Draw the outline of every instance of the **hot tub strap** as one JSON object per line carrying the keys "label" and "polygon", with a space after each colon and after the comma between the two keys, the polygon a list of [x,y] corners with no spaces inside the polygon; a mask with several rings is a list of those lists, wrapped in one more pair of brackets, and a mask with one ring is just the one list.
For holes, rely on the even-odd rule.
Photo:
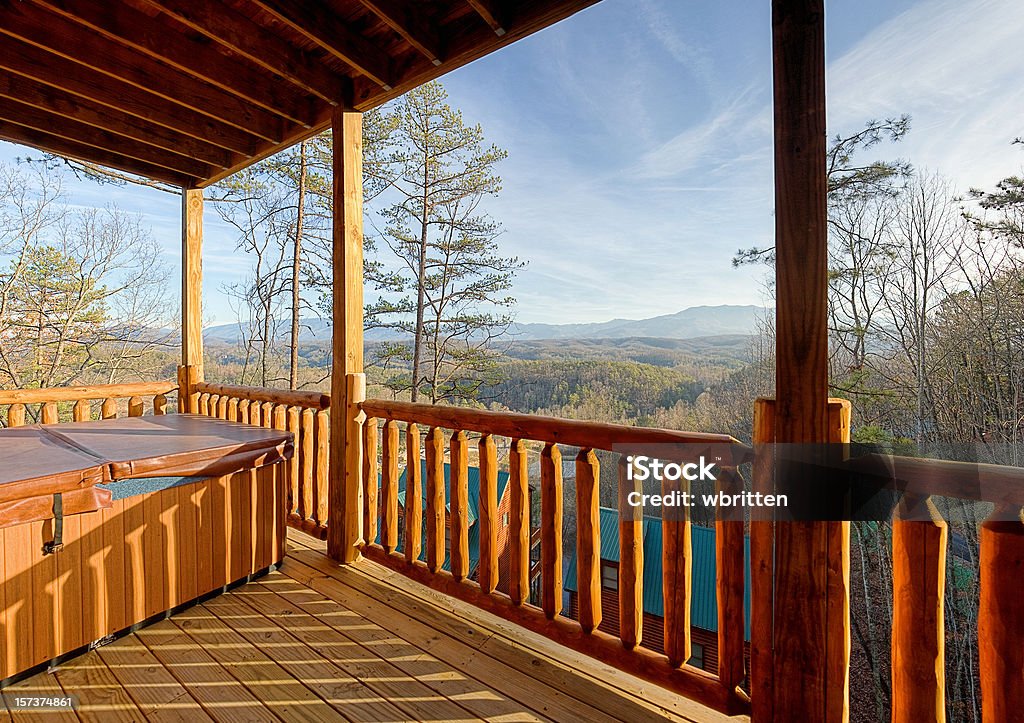
{"label": "hot tub strap", "polygon": [[44,554],[52,554],[60,551],[63,547],[63,502],[61,493],[55,493],[53,497],[54,535],[53,540],[44,544],[43,550]]}

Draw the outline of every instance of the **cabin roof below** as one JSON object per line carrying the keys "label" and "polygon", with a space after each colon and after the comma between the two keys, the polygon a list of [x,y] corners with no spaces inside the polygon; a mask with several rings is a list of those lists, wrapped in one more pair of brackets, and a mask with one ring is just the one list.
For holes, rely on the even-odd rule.
{"label": "cabin roof below", "polygon": [[123,0],[99,4],[91,0],[0,0],[0,138],[183,187],[203,187],[328,127],[335,106],[364,111],[569,16],[598,0],[327,0],[315,3],[295,3],[282,0]]}

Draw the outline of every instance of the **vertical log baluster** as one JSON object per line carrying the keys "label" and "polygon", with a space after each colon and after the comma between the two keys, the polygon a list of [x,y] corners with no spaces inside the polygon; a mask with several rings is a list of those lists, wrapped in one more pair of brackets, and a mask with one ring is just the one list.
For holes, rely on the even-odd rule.
{"label": "vertical log baluster", "polygon": [[159,416],[166,415],[167,409],[167,397],[163,394],[154,395],[153,404],[154,415]]}
{"label": "vertical log baluster", "polygon": [[249,425],[251,416],[250,408],[251,404],[250,400],[246,399],[240,399],[238,405],[238,422]]}
{"label": "vertical log baluster", "polygon": [[224,420],[228,420],[228,407],[230,399],[226,396],[220,396],[218,400],[217,409],[217,418]]}
{"label": "vertical log baluster", "polygon": [[510,524],[509,535],[510,557],[510,596],[513,603],[518,605],[523,603],[529,596],[530,552],[530,523],[527,446],[524,440],[512,439],[509,453],[509,466]]}
{"label": "vertical log baluster", "polygon": [[267,416],[271,423],[265,426],[272,428],[279,431],[287,431],[287,407],[283,405],[270,405],[271,409]]}
{"label": "vertical log baluster", "polygon": [[228,403],[227,412],[227,419],[232,422],[239,422],[239,408],[240,400],[235,397],[231,397]]}
{"label": "vertical log baluster", "polygon": [[422,520],[423,510],[422,469],[420,455],[420,434],[416,424],[408,423],[406,431],[406,474],[404,520],[404,551],[407,562],[411,563],[419,558],[422,550]]}
{"label": "vertical log baluster", "polygon": [[[664,640],[665,651],[671,665],[677,668],[690,659],[691,652],[692,542],[689,508],[683,506],[662,508],[663,544],[662,548],[663,562]],[[670,480],[665,477],[662,481],[661,492],[664,498],[676,492],[689,493],[689,484],[684,480]]]}
{"label": "vertical log baluster", "polygon": [[137,396],[131,396],[128,401],[128,417],[141,417],[144,413],[144,406],[142,398]]}
{"label": "vertical log baluster", "polygon": [[552,619],[561,612],[563,592],[562,567],[563,548],[562,539],[563,505],[563,491],[561,453],[557,445],[548,442],[543,449],[541,456],[541,516],[542,608],[547,618]]}
{"label": "vertical log baluster", "polygon": [[450,443],[450,478],[451,500],[450,504],[451,548],[451,573],[456,580],[461,580],[468,576],[470,563],[468,538],[469,520],[468,485],[468,444],[465,432],[458,429],[452,436]]}
{"label": "vertical log baluster", "polygon": [[[261,406],[261,411],[260,415],[262,426],[269,429],[276,427],[275,420],[275,405],[271,402],[264,402]],[[280,429],[284,429],[283,425]]]}
{"label": "vertical log baluster", "polygon": [[24,426],[25,422],[25,416],[26,410],[24,404],[11,404],[8,409],[8,427],[12,428],[17,427]]}
{"label": "vertical log baluster", "polygon": [[382,457],[383,474],[382,481],[382,496],[381,527],[382,545],[387,553],[393,553],[397,547],[398,529],[398,485],[399,427],[395,420],[389,419],[385,421]]}
{"label": "vertical log baluster", "polygon": [[632,649],[638,646],[642,639],[643,589],[643,508],[630,506],[628,498],[630,492],[642,492],[640,483],[629,471],[629,463],[621,455],[618,467],[620,560],[618,576],[618,592],[620,611],[620,638],[625,648]]}
{"label": "vertical log baluster", "polygon": [[316,483],[317,524],[323,527],[327,526],[329,510],[328,490],[330,465],[329,454],[330,426],[330,415],[328,410],[319,410],[316,415],[316,447],[314,471]]}
{"label": "vertical log baluster", "polygon": [[1024,608],[1020,603],[1021,580],[1024,575],[1024,521],[1020,508],[997,507],[991,517],[982,524],[980,536],[980,596],[978,628],[982,713],[984,723],[995,723],[1014,719],[1024,708]]}
{"label": "vertical log baluster", "polygon": [[587,634],[598,628],[602,620],[600,562],[600,495],[599,491],[600,463],[593,449],[579,449],[575,464],[576,473],[577,533],[578,585],[579,603],[579,623]]}
{"label": "vertical log baluster", "polygon": [[287,430],[293,435],[294,453],[289,463],[289,512],[305,520],[305,515],[300,512],[301,498],[304,492],[302,483],[304,479],[301,475],[301,465],[303,453],[303,447],[300,423],[301,411],[298,407],[289,407],[286,411],[287,418],[286,423]]}
{"label": "vertical log baluster", "polygon": [[[947,537],[947,525],[929,499],[903,497],[901,515],[918,517],[918,519],[894,519],[892,533],[893,587],[892,658],[892,723],[918,723],[924,720],[945,721],[944,604]],[[920,519],[921,514],[931,516],[931,521]]]}
{"label": "vertical log baluster", "polygon": [[206,414],[211,417],[217,418],[220,396],[217,394],[211,394],[207,402],[207,407]]}
{"label": "vertical log baluster", "polygon": [[59,418],[58,405],[54,402],[45,402],[41,408],[41,424],[55,424],[59,422]]}
{"label": "vertical log baluster", "polygon": [[301,449],[300,472],[301,480],[300,484],[301,494],[299,512],[300,517],[304,520],[311,520],[315,518],[314,497],[314,476],[313,472],[314,462],[314,411],[309,408],[300,409],[300,432],[296,441],[296,449]]}
{"label": "vertical log baluster", "polygon": [[436,572],[441,568],[446,554],[445,543],[445,513],[446,507],[444,477],[444,433],[440,428],[432,427],[428,432],[425,451],[426,455],[427,493],[426,508],[427,548],[427,567],[432,572]]}
{"label": "vertical log baluster", "polygon": [[491,593],[497,588],[499,576],[498,545],[498,533],[500,522],[497,509],[497,461],[496,446],[492,435],[486,434],[481,437],[478,445],[480,482],[479,516],[480,532],[480,549],[478,581],[484,593]]}
{"label": "vertical log baluster", "polygon": [[198,414],[208,416],[209,414],[209,405],[210,395],[207,393],[200,393],[198,400]]}
{"label": "vertical log baluster", "polygon": [[[744,641],[745,637],[744,598],[744,522],[742,517],[723,519],[724,515],[720,513],[715,525],[716,531],[716,563],[717,575],[716,586],[718,606],[718,674],[723,685],[731,695],[744,677]],[[718,491],[725,494],[740,494],[744,490],[743,478],[736,469],[723,469],[719,476]]]}
{"label": "vertical log baluster", "polygon": [[101,419],[109,419],[116,418],[118,411],[116,399],[111,398],[107,398],[102,401],[101,408]]}
{"label": "vertical log baluster", "polygon": [[376,543],[379,528],[378,523],[379,518],[378,501],[379,480],[378,463],[378,420],[374,418],[367,418],[364,424],[363,466],[362,470],[364,490],[364,536],[366,545]]}
{"label": "vertical log baluster", "polygon": [[84,422],[90,420],[91,412],[89,401],[83,399],[76,402],[73,409],[73,420],[76,422]]}

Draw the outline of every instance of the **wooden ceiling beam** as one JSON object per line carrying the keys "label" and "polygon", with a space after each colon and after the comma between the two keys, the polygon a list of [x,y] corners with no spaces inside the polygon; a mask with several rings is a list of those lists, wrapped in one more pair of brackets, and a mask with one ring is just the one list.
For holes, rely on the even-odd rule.
{"label": "wooden ceiling beam", "polygon": [[282,83],[261,68],[237,56],[231,57],[222,52],[216,44],[196,41],[188,36],[181,24],[165,14],[151,16],[123,2],[96,2],[92,0],[33,0],[33,2],[122,44],[126,47],[150,56],[198,79],[239,97],[291,122],[309,126],[317,111],[307,94],[287,84]]}
{"label": "wooden ceiling beam", "polygon": [[[126,82],[147,93],[154,93],[204,114],[216,118],[273,143],[279,142],[284,136],[285,122],[278,116],[199,80],[190,75],[109,40],[97,33],[85,31],[83,26],[57,14],[47,12],[27,2],[15,2],[0,12],[0,32],[61,56],[100,73]],[[64,81],[53,72],[55,85]]]}
{"label": "wooden ceiling beam", "polygon": [[506,34],[507,30],[506,20],[504,16],[504,12],[499,7],[498,0],[467,0],[468,3],[476,12],[491,28],[496,35],[500,37]]}
{"label": "wooden ceiling beam", "polygon": [[408,42],[436,66],[441,65],[441,41],[438,33],[434,26],[423,19],[415,4],[396,0],[361,0],[362,4]]}
{"label": "wooden ceiling beam", "polygon": [[393,86],[391,60],[387,54],[364,37],[353,31],[325,5],[313,2],[299,3],[288,0],[253,0],[253,2],[278,20],[317,44],[386,90]]}
{"label": "wooden ceiling beam", "polygon": [[195,159],[219,168],[227,168],[239,162],[242,158],[220,147],[147,122],[128,114],[86,99],[75,96],[11,72],[0,73],[0,96],[24,103],[35,108],[54,114],[59,118],[72,118],[87,125]]}
{"label": "wooden ceiling beam", "polygon": [[197,160],[91,126],[72,118],[57,115],[7,97],[0,105],[0,119],[71,141],[163,168],[197,178],[205,178],[215,171],[214,167]]}
{"label": "wooden ceiling beam", "polygon": [[36,148],[40,150],[106,166],[126,172],[144,176],[151,179],[182,187],[190,187],[194,185],[196,178],[119,154],[100,149],[0,119],[0,138]]}
{"label": "wooden ceiling beam", "polygon": [[596,3],[600,0],[568,0],[555,4],[542,0],[517,0],[514,16],[506,20],[506,33],[499,38],[490,26],[483,26],[469,15],[460,26],[447,32],[445,52],[445,58],[441,66],[435,66],[428,62],[417,58],[398,74],[393,89],[385,91],[361,78],[353,79],[353,108],[364,111],[378,106],[424,83],[437,78],[574,14]]}
{"label": "wooden ceiling beam", "polygon": [[151,93],[143,91],[127,82],[101,74],[66,58],[13,38],[3,37],[0,41],[0,69],[32,80],[40,85],[40,93],[66,94],[69,102],[91,101],[116,113],[123,113],[145,122],[147,130],[152,123],[155,132],[163,128],[192,140],[218,147],[229,152],[248,157],[256,154],[260,138],[233,126]]}
{"label": "wooden ceiling beam", "polygon": [[142,0],[148,4],[160,9],[178,21],[224,45],[240,55],[334,105],[341,100],[346,87],[345,79],[299,48],[290,44],[265,28],[223,3],[197,2],[193,0]]}

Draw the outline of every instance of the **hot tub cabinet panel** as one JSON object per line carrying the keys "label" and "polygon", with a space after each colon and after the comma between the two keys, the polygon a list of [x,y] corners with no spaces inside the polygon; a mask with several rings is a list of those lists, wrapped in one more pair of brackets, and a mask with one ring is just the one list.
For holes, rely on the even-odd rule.
{"label": "hot tub cabinet panel", "polygon": [[[291,455],[290,434],[262,429],[270,453],[258,453],[250,464],[263,465],[217,476],[108,479],[94,487],[106,506],[87,512],[64,511],[60,549],[50,552],[44,550],[55,538],[55,517],[0,525],[0,683],[136,625],[161,617],[174,609],[210,595],[275,567],[285,555],[287,458]],[[214,459],[209,443],[197,456]],[[226,433],[237,440],[239,424]],[[228,449],[224,456],[238,459],[238,451]],[[139,441],[140,459],[145,457],[145,442]]]}

